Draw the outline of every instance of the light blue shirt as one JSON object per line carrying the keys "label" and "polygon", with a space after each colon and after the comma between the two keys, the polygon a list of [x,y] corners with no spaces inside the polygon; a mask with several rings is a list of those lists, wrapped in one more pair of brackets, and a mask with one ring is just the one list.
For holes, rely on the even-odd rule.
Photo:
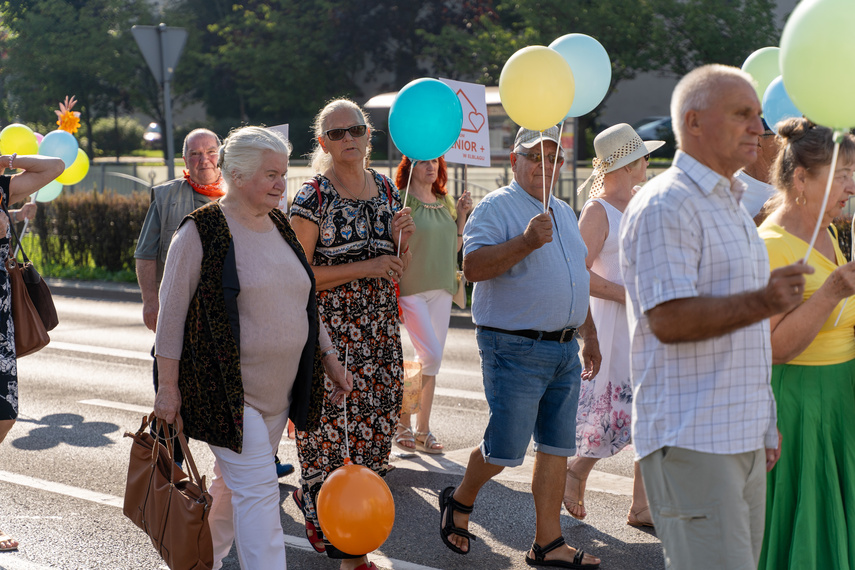
{"label": "light blue shirt", "polygon": [[[531,253],[503,274],[491,279],[475,283],[473,295],[472,312],[474,324],[512,330],[530,329],[549,332],[582,325],[587,315],[589,294],[589,275],[585,263],[587,249],[581,237],[575,213],[566,202],[553,197],[551,204],[553,215],[553,240]],[[543,212],[543,204],[527,193],[515,180],[510,185],[491,192],[474,209],[465,226],[463,251],[465,256],[482,247],[504,243],[522,234],[533,217]]]}

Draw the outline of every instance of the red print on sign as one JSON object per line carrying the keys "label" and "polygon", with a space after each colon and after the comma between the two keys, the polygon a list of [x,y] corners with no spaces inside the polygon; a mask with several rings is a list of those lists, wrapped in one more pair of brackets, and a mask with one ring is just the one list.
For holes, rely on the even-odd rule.
{"label": "red print on sign", "polygon": [[483,114],[477,112],[474,106],[461,88],[457,92],[458,97],[460,98],[462,103],[465,101],[463,112],[466,114],[466,120],[461,130],[467,132],[478,133],[485,123],[485,118]]}

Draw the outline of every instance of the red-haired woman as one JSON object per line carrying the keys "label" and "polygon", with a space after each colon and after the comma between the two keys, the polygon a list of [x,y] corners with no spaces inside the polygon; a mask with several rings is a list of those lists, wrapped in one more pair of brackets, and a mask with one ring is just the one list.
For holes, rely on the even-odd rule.
{"label": "red-haired woman", "polygon": [[410,207],[416,229],[409,241],[411,261],[399,284],[400,290],[399,304],[403,312],[404,322],[422,368],[422,384],[419,409],[414,433],[410,414],[401,413],[394,444],[407,451],[416,450],[431,454],[442,453],[443,447],[429,430],[429,422],[435,387],[436,376],[439,370],[449,325],[452,297],[457,289],[457,253],[461,247],[463,230],[472,202],[468,191],[464,191],[455,206],[445,187],[447,180],[446,162],[442,157],[429,161],[416,161],[414,166],[409,158],[403,157],[396,174],[396,185],[404,196],[409,179],[409,194],[405,206]]}

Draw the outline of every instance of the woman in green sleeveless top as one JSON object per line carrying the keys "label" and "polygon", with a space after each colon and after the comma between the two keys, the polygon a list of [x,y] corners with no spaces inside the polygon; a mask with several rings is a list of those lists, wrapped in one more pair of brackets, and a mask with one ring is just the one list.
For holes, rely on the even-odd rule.
{"label": "woman in green sleeveless top", "polygon": [[455,206],[445,187],[447,176],[446,162],[442,157],[429,161],[417,161],[413,167],[409,158],[404,156],[397,170],[396,183],[403,195],[409,179],[409,192],[405,206],[411,208],[416,230],[410,240],[412,259],[400,282],[400,304],[404,322],[422,368],[422,385],[415,431],[412,431],[410,414],[401,413],[395,440],[396,446],[407,451],[417,450],[429,454],[442,454],[443,448],[428,428],[435,387],[436,376],[439,370],[449,325],[452,297],[458,286],[456,278],[457,254],[462,244],[462,236],[467,216],[473,207],[469,191],[464,191]]}

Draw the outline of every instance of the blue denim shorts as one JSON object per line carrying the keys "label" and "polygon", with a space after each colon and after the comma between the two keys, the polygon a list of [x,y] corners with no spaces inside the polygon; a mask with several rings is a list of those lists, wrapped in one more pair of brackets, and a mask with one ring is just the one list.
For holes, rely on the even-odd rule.
{"label": "blue denim shorts", "polygon": [[490,411],[489,421],[480,448],[487,463],[511,467],[522,464],[529,442],[533,436],[535,450],[553,455],[569,457],[575,455],[575,428],[582,368],[579,358],[579,346],[575,338],[572,342],[540,341],[519,336],[479,329],[476,336],[479,348],[485,393]]}

